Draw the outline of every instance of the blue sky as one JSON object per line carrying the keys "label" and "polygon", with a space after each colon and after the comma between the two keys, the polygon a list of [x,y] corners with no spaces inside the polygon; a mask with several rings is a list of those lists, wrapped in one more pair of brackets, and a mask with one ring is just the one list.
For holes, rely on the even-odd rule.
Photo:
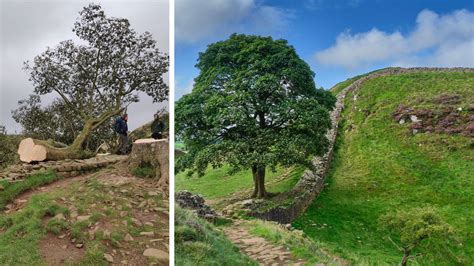
{"label": "blue sky", "polygon": [[391,1],[375,0],[299,0],[288,1],[278,0],[271,1],[253,0],[176,0],[176,46],[175,51],[176,73],[176,99],[192,90],[192,82],[198,73],[194,67],[199,52],[205,50],[208,44],[225,39],[232,33],[255,34],[287,39],[295,48],[300,57],[308,63],[316,74],[315,81],[318,87],[329,88],[339,82],[356,75],[387,66],[455,66],[474,67],[474,1],[420,0]]}

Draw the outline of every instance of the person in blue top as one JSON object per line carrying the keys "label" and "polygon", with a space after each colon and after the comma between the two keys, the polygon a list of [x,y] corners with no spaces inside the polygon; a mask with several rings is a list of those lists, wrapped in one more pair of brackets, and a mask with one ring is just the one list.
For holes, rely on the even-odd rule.
{"label": "person in blue top", "polygon": [[128,114],[123,114],[123,115],[119,117],[115,120],[115,124],[114,126],[115,132],[119,134],[119,143],[116,150],[116,154],[125,154],[127,153],[128,139],[128,127],[127,123],[128,119]]}

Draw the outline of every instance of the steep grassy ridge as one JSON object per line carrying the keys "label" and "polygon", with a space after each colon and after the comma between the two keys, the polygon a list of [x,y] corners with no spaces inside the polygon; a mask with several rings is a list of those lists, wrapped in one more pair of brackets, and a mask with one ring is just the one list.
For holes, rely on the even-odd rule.
{"label": "steep grassy ridge", "polygon": [[[352,93],[347,95],[333,161],[326,188],[305,213],[296,220],[293,225],[327,247],[333,252],[358,264],[397,264],[401,258],[401,253],[388,238],[388,233],[381,229],[377,221],[381,215],[400,209],[411,209],[416,207],[433,206],[443,219],[455,228],[460,241],[451,247],[438,243],[431,243],[430,248],[421,247],[415,251],[421,255],[410,260],[423,265],[443,265],[464,264],[474,261],[474,165],[474,146],[472,136],[464,136],[458,133],[413,133],[413,123],[398,123],[393,114],[401,104],[415,110],[425,109],[434,111],[434,120],[443,118],[443,109],[449,109],[462,119],[465,127],[472,123],[474,94],[474,73],[424,73],[403,74],[376,78],[364,83],[355,97]],[[455,95],[456,101],[442,101]]]}

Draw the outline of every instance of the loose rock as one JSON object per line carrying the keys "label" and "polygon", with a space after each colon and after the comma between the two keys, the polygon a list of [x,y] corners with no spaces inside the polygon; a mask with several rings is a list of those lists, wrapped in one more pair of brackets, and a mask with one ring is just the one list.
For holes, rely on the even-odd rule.
{"label": "loose rock", "polygon": [[91,217],[88,215],[86,216],[79,216],[77,217],[77,221],[85,221],[89,219]]}
{"label": "loose rock", "polygon": [[145,250],[143,254],[146,257],[151,257],[155,258],[159,260],[168,260],[168,253],[164,252],[164,251],[152,248],[149,248]]}
{"label": "loose rock", "polygon": [[114,262],[113,256],[112,258],[112,255],[106,253],[105,252],[103,257],[109,262],[112,263]]}

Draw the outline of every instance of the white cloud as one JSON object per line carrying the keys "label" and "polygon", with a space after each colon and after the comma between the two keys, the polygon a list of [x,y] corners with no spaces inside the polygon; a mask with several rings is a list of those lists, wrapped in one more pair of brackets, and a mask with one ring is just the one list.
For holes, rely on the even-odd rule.
{"label": "white cloud", "polygon": [[474,66],[474,13],[466,10],[458,10],[445,15],[439,15],[429,10],[423,10],[418,14],[415,29],[405,36],[397,31],[390,33],[384,32],[375,28],[367,32],[352,34],[348,32],[342,33],[338,36],[334,45],[315,54],[315,58],[320,64],[344,67],[350,69],[365,67],[371,64],[386,62],[390,65],[407,66]]}
{"label": "white cloud", "polygon": [[246,29],[253,29],[256,33],[261,32],[270,32],[281,29],[287,25],[287,20],[291,17],[292,13],[286,10],[275,7],[264,5],[255,0],[208,0],[204,1],[188,0],[176,0],[175,4],[176,14],[180,14],[176,18],[175,32],[177,41],[190,42],[196,42],[210,37],[223,36],[228,35],[242,28],[242,24],[246,24]]}

